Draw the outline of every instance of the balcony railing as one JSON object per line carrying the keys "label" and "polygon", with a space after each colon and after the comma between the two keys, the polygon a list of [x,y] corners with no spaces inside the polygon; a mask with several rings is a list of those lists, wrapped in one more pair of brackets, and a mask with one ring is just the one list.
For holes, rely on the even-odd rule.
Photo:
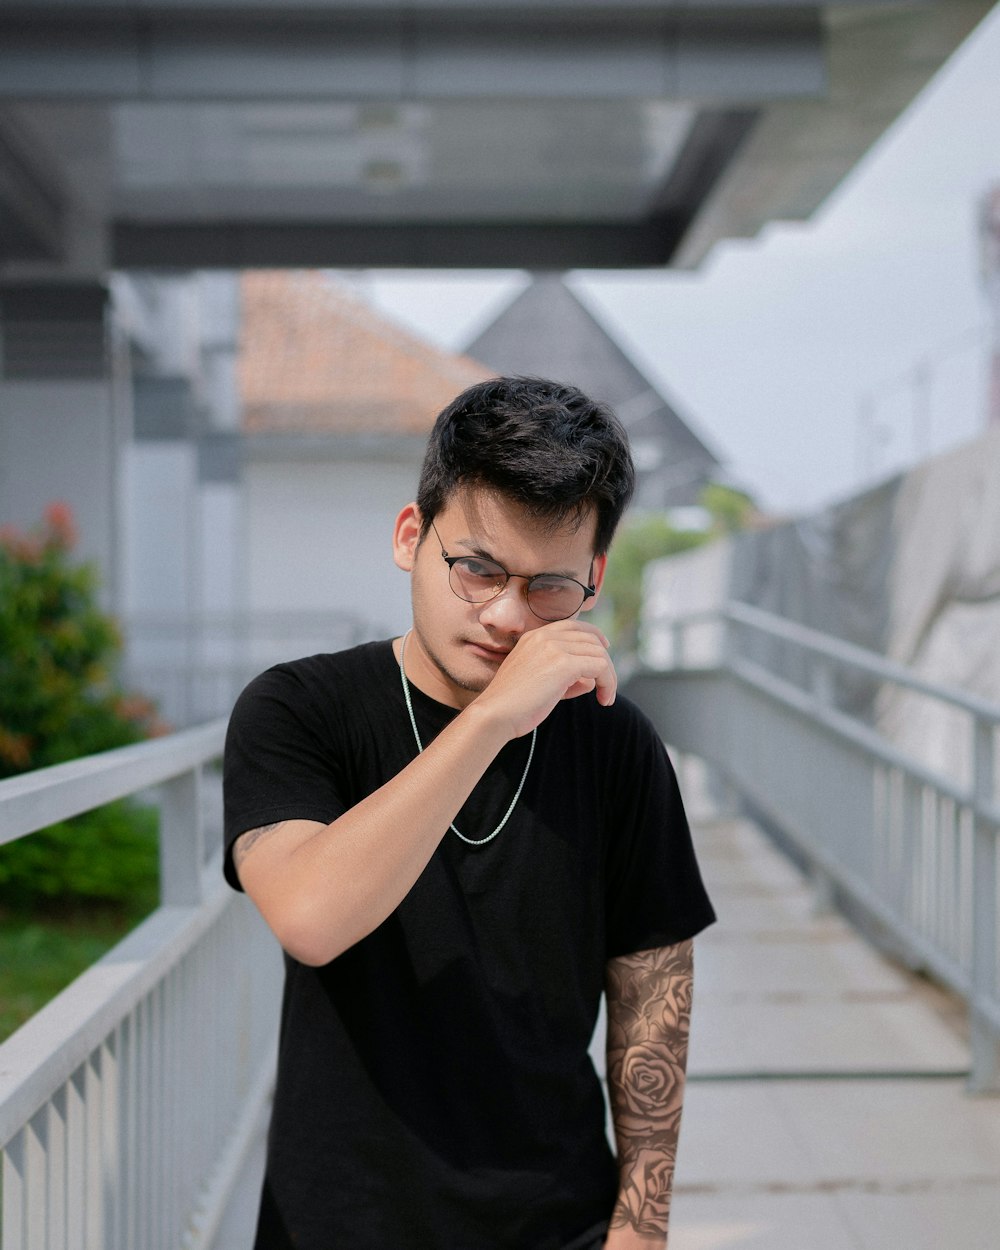
{"label": "balcony railing", "polygon": [[115,799],[157,787],[160,820],[161,903],[143,923],[0,1046],[0,1154],[2,1158],[0,1244],[4,1250],[204,1250],[210,1245],[248,1148],[257,1140],[272,1088],[281,975],[280,951],[252,905],[223,884],[219,862],[218,777],[208,771],[222,751],[225,723],[219,721],[163,739],[98,755],[0,782],[0,845]]}
{"label": "balcony railing", "polygon": [[[934,682],[886,658],[750,606],[733,603],[720,611],[648,621],[649,667],[634,674],[626,690],[646,707],[669,745],[707,760],[728,789],[781,837],[827,892],[835,895],[902,959],[935,975],[968,1003],[972,1038],[970,1089],[1000,1092],[1000,805],[997,798],[997,735],[1000,707],[969,693]],[[883,708],[902,691],[935,704],[937,720],[965,744],[950,769],[921,758],[913,747],[902,748],[879,728]]]}
{"label": "balcony railing", "polygon": [[123,621],[123,631],[126,642],[123,677],[130,687],[142,691],[155,702],[161,715],[171,726],[187,726],[228,715],[238,694],[252,677],[271,665],[297,656],[342,649],[390,632],[348,611],[261,611],[241,614],[132,615]]}

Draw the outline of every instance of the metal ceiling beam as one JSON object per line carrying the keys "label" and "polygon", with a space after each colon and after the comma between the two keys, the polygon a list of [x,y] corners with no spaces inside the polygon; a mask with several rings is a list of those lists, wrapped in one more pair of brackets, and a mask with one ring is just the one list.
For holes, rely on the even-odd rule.
{"label": "metal ceiling beam", "polygon": [[61,197],[45,177],[39,173],[35,161],[13,130],[0,115],[0,263],[12,257],[34,260],[55,260],[61,258],[64,242],[65,207]]}
{"label": "metal ceiling beam", "polygon": [[[990,7],[988,0],[491,0],[0,0],[0,104],[60,172],[57,186],[72,210],[62,230],[75,249],[64,264],[94,264],[87,241],[100,239],[100,264],[164,267],[272,264],[577,266],[694,264],[721,238],[752,234],[768,219],[808,215]],[[59,205],[33,173],[42,168],[22,146],[17,159],[0,152],[0,262],[57,258]],[[487,113],[500,154],[524,173],[502,205],[469,176],[467,149],[484,147],[470,117]],[[320,112],[373,105],[356,138],[331,131],[312,157],[310,146],[326,124]],[[540,154],[552,139],[596,195],[574,196]],[[367,165],[409,170],[413,152],[414,180],[375,202]],[[365,161],[384,152],[384,115],[412,101],[420,124],[396,125],[389,159]],[[108,134],[83,153],[69,119],[85,116]],[[261,116],[282,120],[288,114],[289,148]],[[586,121],[588,109],[610,114],[603,126]],[[602,178],[623,193],[601,199]],[[170,148],[170,137],[190,133],[191,143]],[[102,250],[107,231],[113,235],[113,257]]]}
{"label": "metal ceiling beam", "polygon": [[644,218],[605,222],[387,222],[270,223],[229,221],[208,224],[120,221],[112,229],[112,262],[117,268],[163,268],[167,256],[172,266],[194,268],[390,266],[467,267],[588,268],[662,266],[670,261],[703,202],[752,129],[758,115],[751,110],[713,110],[700,114],[664,186],[658,191]]}
{"label": "metal ceiling beam", "polygon": [[684,221],[686,229],[731,163],[758,121],[759,112],[748,109],[704,110],[698,115],[666,181],[651,203],[651,215],[670,213],[675,219]]}
{"label": "metal ceiling beam", "polygon": [[348,267],[509,268],[563,269],[665,265],[683,234],[684,223],[667,213],[653,220],[595,224],[511,223],[406,223],[383,225],[366,222],[271,225],[231,221],[212,225],[117,223],[112,230],[112,262],[115,268],[155,269],[159,268]]}
{"label": "metal ceiling beam", "polygon": [[461,13],[384,10],[288,17],[253,13],[228,20],[202,11],[198,18],[109,16],[106,11],[84,19],[73,9],[57,21],[5,12],[0,18],[0,100],[172,101],[271,100],[436,100],[490,98],[672,98],[746,103],[822,94],[825,82],[821,20],[818,11],[800,6],[760,10],[746,4],[723,15],[695,10],[629,8],[628,12],[537,8],[527,11],[468,10]]}
{"label": "metal ceiling beam", "polygon": [[[549,13],[562,17],[568,12],[626,15],[663,14],[708,15],[761,10],[769,12],[809,11],[829,7],[830,0],[5,0],[4,12],[17,18],[76,17],[182,17],[278,15],[287,20],[337,14],[434,14],[453,20],[462,15],[482,15],[500,12],[519,15]],[[853,9],[899,8],[908,0],[848,0]],[[929,0],[909,0],[911,4],[921,5]]]}

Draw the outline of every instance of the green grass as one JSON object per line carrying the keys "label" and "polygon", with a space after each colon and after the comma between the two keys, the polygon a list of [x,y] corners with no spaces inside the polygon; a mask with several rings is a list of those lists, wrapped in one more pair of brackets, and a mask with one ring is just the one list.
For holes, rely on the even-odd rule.
{"label": "green grass", "polygon": [[157,810],[119,801],[0,847],[0,1037],[2,1041],[124,936],[156,906],[158,893]]}
{"label": "green grass", "polygon": [[144,913],[142,907],[70,908],[48,908],[22,912],[0,909],[0,1041],[4,1040],[91,964],[99,958],[136,925]]}

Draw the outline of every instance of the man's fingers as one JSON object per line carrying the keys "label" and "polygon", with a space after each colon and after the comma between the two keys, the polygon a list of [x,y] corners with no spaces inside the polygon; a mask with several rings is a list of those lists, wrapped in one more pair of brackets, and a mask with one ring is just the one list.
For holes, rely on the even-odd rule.
{"label": "man's fingers", "polygon": [[617,687],[617,675],[613,667],[608,663],[604,671],[595,676],[577,678],[564,692],[561,699],[566,700],[596,691],[598,701],[603,706],[610,706],[615,702]]}
{"label": "man's fingers", "polygon": [[617,679],[609,653],[609,641],[599,629],[576,621],[567,621],[548,625],[521,636],[500,666],[494,679],[479,696],[480,700],[503,712],[513,728],[513,736],[521,736],[544,720],[558,702],[594,692],[601,706],[610,706],[615,700]]}
{"label": "man's fingers", "polygon": [[576,681],[566,690],[562,696],[563,700],[572,699],[591,692],[596,689],[598,684],[596,680],[592,678],[583,678]]}
{"label": "man's fingers", "polygon": [[596,682],[597,701],[603,706],[610,706],[615,702],[617,690],[617,674],[614,668],[609,662],[607,671],[602,678]]}

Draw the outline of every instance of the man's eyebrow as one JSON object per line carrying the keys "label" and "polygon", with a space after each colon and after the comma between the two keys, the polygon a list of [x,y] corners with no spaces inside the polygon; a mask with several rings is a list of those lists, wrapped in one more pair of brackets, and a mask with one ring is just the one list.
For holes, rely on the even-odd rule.
{"label": "man's eyebrow", "polygon": [[[461,538],[454,540],[457,545],[465,547],[472,554],[496,564],[510,572],[506,565],[490,551],[480,545],[470,538]],[[557,576],[579,581],[574,570],[561,570],[549,568],[529,576],[534,577]]]}

